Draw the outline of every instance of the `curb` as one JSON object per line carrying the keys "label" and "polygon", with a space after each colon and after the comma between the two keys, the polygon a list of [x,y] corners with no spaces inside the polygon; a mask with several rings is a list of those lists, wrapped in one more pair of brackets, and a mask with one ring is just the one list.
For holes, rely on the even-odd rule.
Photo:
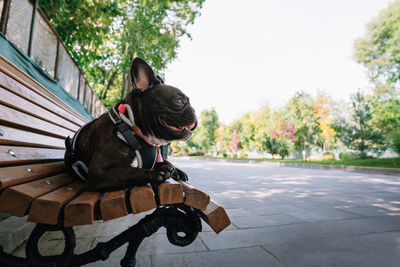
{"label": "curb", "polygon": [[189,159],[191,158],[203,160],[213,161],[217,161],[233,163],[263,164],[278,167],[306,168],[310,169],[331,170],[341,170],[353,172],[369,173],[378,174],[393,175],[400,176],[400,168],[395,168],[373,167],[359,166],[337,165],[318,164],[302,163],[298,163],[276,162],[262,161],[248,160],[244,160],[220,159],[216,159],[196,157],[183,157]]}

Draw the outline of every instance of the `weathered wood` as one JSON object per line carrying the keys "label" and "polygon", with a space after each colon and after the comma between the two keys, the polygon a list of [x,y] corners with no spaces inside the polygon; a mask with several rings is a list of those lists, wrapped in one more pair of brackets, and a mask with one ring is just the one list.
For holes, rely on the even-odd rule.
{"label": "weathered wood", "polygon": [[48,163],[39,164],[27,165],[7,167],[0,168],[0,190],[4,189],[4,188],[31,181],[36,180],[40,178],[51,176],[61,172],[65,170],[65,165],[63,161]]}
{"label": "weathered wood", "polygon": [[52,191],[67,184],[72,182],[73,178],[69,175],[64,173],[62,174],[46,178],[6,188],[4,192],[0,196],[0,210],[7,212],[12,215],[21,217],[25,215],[33,199]]}
{"label": "weathered wood", "polygon": [[[40,94],[39,94],[18,82],[3,72],[4,69],[0,66],[0,85],[17,95],[49,111],[59,115],[73,123],[81,127],[88,120],[82,120],[73,116],[73,115],[62,108],[47,98]],[[0,60],[1,62],[1,55]]]}
{"label": "weathered wood", "polygon": [[0,96],[1,94],[0,102],[6,106],[10,107],[32,116],[70,130],[73,131],[77,131],[80,127],[70,122],[51,112],[50,112],[43,108],[5,89],[0,86]]}
{"label": "weathered wood", "polygon": [[44,87],[28,75],[27,75],[21,70],[2,56],[0,54],[0,71],[4,72],[7,76],[11,77],[15,80],[27,87],[31,90],[41,95],[54,103],[70,114],[74,117],[79,118],[82,122],[87,120],[80,114],[72,109],[66,104],[56,96],[50,92]]}
{"label": "weathered wood", "polygon": [[184,195],[184,204],[200,210],[205,211],[209,204],[210,200],[210,196],[207,194],[197,189],[189,184],[185,182],[180,181],[183,187]]}
{"label": "weathered wood", "polygon": [[36,148],[30,147],[8,146],[0,146],[0,165],[19,164],[25,164],[34,163],[52,160],[52,161],[61,160],[64,158],[64,150],[60,149]]}
{"label": "weathered wood", "polygon": [[126,205],[126,194],[125,190],[117,190],[119,191],[108,192],[100,203],[100,207],[101,215],[103,221],[111,220],[117,218],[125,216],[129,213],[128,212]]}
{"label": "weathered wood", "polygon": [[102,195],[98,192],[85,192],[70,202],[65,206],[64,213],[64,226],[68,227],[71,226],[91,224],[95,221],[95,207],[97,202]]}
{"label": "weathered wood", "polygon": [[56,190],[46,194],[34,200],[33,201],[30,210],[29,209],[28,221],[33,222],[45,224],[49,224],[54,225],[58,223],[61,210],[64,205],[71,200],[81,193],[86,185],[86,183],[79,181],[75,181]]}
{"label": "weathered wood", "polygon": [[200,213],[201,218],[213,229],[216,234],[217,232],[217,234],[223,230],[231,224],[230,220],[224,208],[212,200],[210,200],[210,202],[208,206],[205,211],[201,212]]}
{"label": "weathered wood", "polygon": [[150,186],[141,186],[139,187],[135,187],[131,189],[129,198],[132,211],[133,214],[139,213],[153,209],[157,207],[156,204],[153,191],[151,190]]}
{"label": "weathered wood", "polygon": [[3,124],[12,125],[16,128],[33,131],[33,132],[40,133],[51,136],[61,138],[65,138],[68,136],[73,136],[74,132],[53,124],[42,120],[22,112],[0,104],[0,124],[5,125]]}
{"label": "weathered wood", "polygon": [[57,138],[35,133],[28,131],[18,129],[0,125],[0,144],[7,145],[31,146],[38,147],[57,148],[62,149],[66,146],[64,144],[65,140],[62,138]]}
{"label": "weathered wood", "polygon": [[171,179],[168,180],[158,185],[157,190],[158,195],[160,202],[161,205],[167,205],[174,204],[183,203],[183,188],[181,184]]}

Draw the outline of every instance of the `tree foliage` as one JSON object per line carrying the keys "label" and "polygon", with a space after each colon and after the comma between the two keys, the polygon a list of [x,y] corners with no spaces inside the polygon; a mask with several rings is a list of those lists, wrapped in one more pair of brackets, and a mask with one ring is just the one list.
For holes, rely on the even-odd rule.
{"label": "tree foliage", "polygon": [[67,1],[59,0],[40,0],[39,4],[48,16],[53,25],[98,95],[106,106],[110,107],[124,95],[128,88],[128,73],[131,59],[136,56],[144,57],[157,71],[163,71],[168,63],[176,57],[181,37],[191,37],[186,27],[192,23],[199,14],[204,0],[154,0],[150,1],[132,0],[92,0],[88,1],[72,0]]}
{"label": "tree foliage", "polygon": [[341,139],[347,146],[360,152],[360,158],[366,158],[368,150],[378,153],[384,149],[384,139],[380,131],[374,126],[372,118],[373,114],[373,107],[371,101],[365,93],[361,91],[359,91],[351,96],[351,104],[352,108],[349,120],[343,117],[341,121],[337,122],[337,129],[340,133]]}
{"label": "tree foliage", "polygon": [[354,56],[358,63],[362,63],[368,70],[370,78],[375,84],[396,83],[400,78],[400,1],[396,0],[385,9],[380,12],[378,16],[370,21],[367,26],[367,32],[365,36],[357,40],[354,45],[355,49]]}
{"label": "tree foliage", "polygon": [[202,111],[200,115],[199,121],[199,125],[198,130],[196,130],[193,136],[191,141],[195,146],[201,150],[207,151],[214,150],[216,145],[215,140],[215,133],[219,126],[219,122],[218,115],[214,108]]}

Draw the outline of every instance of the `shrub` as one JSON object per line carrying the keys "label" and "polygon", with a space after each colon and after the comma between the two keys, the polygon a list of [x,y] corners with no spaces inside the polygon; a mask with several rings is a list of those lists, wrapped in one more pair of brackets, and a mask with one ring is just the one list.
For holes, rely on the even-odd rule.
{"label": "shrub", "polygon": [[322,157],[321,160],[333,160],[335,159],[334,154],[335,153],[329,152],[324,152]]}
{"label": "shrub", "polygon": [[400,156],[400,132],[397,132],[391,135],[391,140],[392,146],[395,152],[399,154]]}
{"label": "shrub", "polygon": [[283,159],[287,156],[289,155],[290,151],[290,143],[286,140],[281,140],[276,144],[278,144],[278,148],[277,152],[281,157]]}
{"label": "shrub", "polygon": [[200,151],[196,151],[198,152],[192,152],[187,155],[189,156],[204,156],[204,153]]}
{"label": "shrub", "polygon": [[225,159],[227,157],[227,153],[225,152],[222,154]]}
{"label": "shrub", "polygon": [[359,158],[359,154],[358,153],[350,152],[344,151],[346,152],[341,152],[339,155],[339,159],[342,160],[352,160],[357,159]]}
{"label": "shrub", "polygon": [[237,158],[237,154],[235,152],[233,155],[232,153],[232,158]]}
{"label": "shrub", "polygon": [[240,158],[248,158],[248,155],[245,153],[240,153]]}

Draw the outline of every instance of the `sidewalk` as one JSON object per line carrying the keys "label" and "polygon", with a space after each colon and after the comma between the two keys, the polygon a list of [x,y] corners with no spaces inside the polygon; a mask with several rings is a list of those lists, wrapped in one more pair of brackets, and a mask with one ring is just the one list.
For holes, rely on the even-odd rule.
{"label": "sidewalk", "polygon": [[212,158],[203,158],[199,157],[195,159],[203,160],[216,161],[235,163],[243,163],[260,164],[264,164],[272,166],[281,167],[307,168],[325,170],[341,170],[355,172],[370,173],[392,175],[396,175],[400,176],[400,168],[395,168],[373,167],[359,166],[337,165],[320,164],[304,163],[277,162],[267,161],[245,160],[241,159],[241,160],[230,159],[220,158],[222,159]]}
{"label": "sidewalk", "polygon": [[[299,168],[280,168],[263,164],[236,164],[226,162],[201,160],[174,158],[176,166],[186,171],[192,184],[210,194],[212,199],[224,206],[231,219],[232,223],[227,229],[217,235],[206,225],[195,241],[187,247],[176,247],[168,243],[164,228],[143,242],[137,254],[137,266],[172,267],[188,266],[192,267],[201,266],[251,266],[308,267],[333,266],[398,267],[400,259],[400,177],[388,175]],[[104,223],[98,222],[91,226],[76,227],[77,245],[76,254],[93,247],[99,242],[108,240],[138,221],[143,214],[121,218]],[[41,250],[48,253],[62,250],[63,243],[59,235],[52,233],[44,237],[49,243]],[[107,261],[90,264],[87,266],[119,266],[119,262],[125,252],[125,247],[114,252]],[[15,256],[24,254],[24,245],[14,252]]]}

